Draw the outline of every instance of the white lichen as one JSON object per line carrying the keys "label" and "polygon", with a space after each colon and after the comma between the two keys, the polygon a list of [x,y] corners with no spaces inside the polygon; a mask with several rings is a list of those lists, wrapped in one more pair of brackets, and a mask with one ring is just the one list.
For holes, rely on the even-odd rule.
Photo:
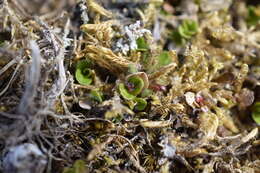
{"label": "white lichen", "polygon": [[87,11],[88,8],[87,7],[84,0],[81,0],[79,4],[79,5],[81,12],[81,20],[82,20],[84,24],[88,23],[89,19]]}
{"label": "white lichen", "polygon": [[169,144],[165,144],[163,149],[163,153],[165,157],[169,158],[173,158],[176,152],[176,148]]}
{"label": "white lichen", "polygon": [[119,39],[116,44],[116,51],[120,51],[121,52],[125,55],[127,54],[128,51],[129,53],[130,48],[128,44],[123,44],[123,39]]}
{"label": "white lichen", "polygon": [[142,28],[140,20],[135,23],[124,27],[124,31],[123,36],[126,38],[122,39],[119,39],[116,43],[116,51],[120,51],[121,52],[125,55],[131,50],[136,50],[138,47],[136,41],[138,38],[142,37],[146,34],[151,34],[151,31],[147,29]]}
{"label": "white lichen", "polygon": [[165,137],[159,144],[162,148],[161,152],[162,152],[164,157],[169,158],[174,158],[174,157],[176,153],[176,147],[171,144],[168,139],[168,137]]}

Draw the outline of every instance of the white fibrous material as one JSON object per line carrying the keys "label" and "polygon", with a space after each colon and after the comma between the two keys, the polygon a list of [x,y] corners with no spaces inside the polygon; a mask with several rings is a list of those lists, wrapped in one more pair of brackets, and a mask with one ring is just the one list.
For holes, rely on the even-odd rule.
{"label": "white fibrous material", "polygon": [[141,23],[142,22],[138,21],[134,24],[132,24],[130,25],[125,27],[125,31],[128,38],[130,42],[130,49],[133,50],[137,49],[137,47],[136,40],[141,37],[146,33],[151,34],[151,32],[149,30],[145,29],[141,29]]}
{"label": "white fibrous material", "polygon": [[174,158],[174,157],[176,153],[176,147],[171,144],[170,143],[167,137],[163,139],[159,144],[162,148],[161,152],[163,153],[164,157],[169,158]]}
{"label": "white fibrous material", "polygon": [[3,159],[3,169],[5,173],[42,173],[44,170],[47,163],[47,158],[36,145],[30,143],[27,143],[14,147],[11,148]]}
{"label": "white fibrous material", "polygon": [[37,89],[41,75],[41,63],[42,57],[40,51],[40,49],[36,41],[32,40],[31,42],[30,40],[30,46],[32,53],[31,58],[32,56],[32,61],[28,77],[28,81],[26,85],[26,89],[21,100],[19,107],[19,112],[23,114],[29,112],[30,104],[31,106],[37,93]]}
{"label": "white fibrous material", "polygon": [[142,28],[141,23],[142,22],[138,21],[137,22],[128,26],[125,26],[124,31],[125,29],[125,33],[124,34],[127,39],[127,41],[120,39],[116,44],[116,49],[117,51],[121,51],[123,54],[127,54],[127,52],[131,50],[135,50],[137,49],[137,45],[136,40],[139,38],[144,36],[144,34],[151,34],[151,31],[147,29]]}
{"label": "white fibrous material", "polygon": [[81,17],[82,20],[84,24],[88,23],[89,19],[87,12],[87,7],[84,2],[85,1],[81,1],[81,4],[80,2],[79,6],[82,12]]}
{"label": "white fibrous material", "polygon": [[121,51],[125,56],[130,49],[129,45],[127,44],[123,44],[123,39],[119,39],[117,43],[116,44],[117,51]]}
{"label": "white fibrous material", "polygon": [[165,157],[169,158],[173,158],[174,157],[176,152],[176,148],[174,146],[167,144],[165,144],[163,149],[163,153]]}

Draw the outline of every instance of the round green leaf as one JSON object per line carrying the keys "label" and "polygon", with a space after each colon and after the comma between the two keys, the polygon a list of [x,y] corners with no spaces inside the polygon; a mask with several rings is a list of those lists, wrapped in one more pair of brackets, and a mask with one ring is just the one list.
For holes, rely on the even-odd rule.
{"label": "round green leaf", "polygon": [[135,109],[139,111],[140,111],[144,110],[147,105],[147,103],[145,99],[141,98],[135,98],[134,102],[135,101],[136,102]]}
{"label": "round green leaf", "polygon": [[149,89],[144,89],[142,92],[141,97],[150,97],[148,96],[152,95],[153,91]]}
{"label": "round green leaf", "polygon": [[81,61],[77,64],[75,75],[76,79],[80,84],[85,85],[90,85],[92,83],[93,79],[92,80],[93,76],[93,72],[88,68],[89,66],[89,62],[85,60]]}
{"label": "round green leaf", "polygon": [[163,51],[158,57],[158,66],[160,67],[170,64],[172,60],[171,59],[170,54],[169,56],[169,52],[165,51]]}
{"label": "round green leaf", "polygon": [[137,50],[140,51],[147,51],[149,49],[149,45],[148,44],[143,37],[141,37],[136,40],[137,46],[138,47]]}
{"label": "round green leaf", "polygon": [[198,30],[198,25],[196,21],[189,20],[188,19],[186,23],[187,27],[187,30],[191,33],[195,34]]}
{"label": "round green leaf", "polygon": [[128,92],[133,95],[135,96],[141,93],[144,87],[144,82],[141,77],[137,76],[132,76],[128,78],[127,83],[127,84],[131,86],[128,88]]}
{"label": "round green leaf", "polygon": [[186,41],[185,40],[176,29],[174,32],[173,30],[172,37],[173,41],[178,45],[184,45]]}
{"label": "round green leaf", "polygon": [[120,95],[125,99],[128,100],[132,100],[136,97],[135,96],[129,93],[127,89],[126,89],[124,84],[122,83],[120,83],[118,88],[119,90]]}
{"label": "round green leaf", "polygon": [[130,64],[128,67],[128,72],[132,74],[138,72],[138,70],[135,64]]}
{"label": "round green leaf", "polygon": [[253,112],[252,115],[253,120],[259,125],[260,125],[260,112]]}
{"label": "round green leaf", "polygon": [[178,31],[182,37],[186,39],[190,39],[198,30],[198,25],[196,21],[190,20],[184,20],[180,26],[178,27]]}
{"label": "round green leaf", "polygon": [[253,111],[252,116],[253,120],[259,125],[260,125],[260,102],[256,102],[253,107]]}
{"label": "round green leaf", "polygon": [[184,29],[181,25],[179,28],[178,26],[178,31],[182,37],[186,39],[190,39],[191,36],[188,34],[187,35],[187,31],[185,29],[185,27]]}

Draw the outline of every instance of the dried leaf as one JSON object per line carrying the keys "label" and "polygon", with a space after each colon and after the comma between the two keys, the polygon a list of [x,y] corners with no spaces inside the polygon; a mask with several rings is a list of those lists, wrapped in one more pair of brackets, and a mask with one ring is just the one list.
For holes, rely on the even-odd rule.
{"label": "dried leaf", "polygon": [[95,0],[87,0],[87,2],[91,10],[95,11],[97,13],[106,17],[112,17],[112,13],[108,11],[101,6],[97,3],[96,4]]}
{"label": "dried leaf", "polygon": [[186,103],[193,108],[194,108],[195,98],[195,93],[191,92],[186,92],[184,96],[185,96]]}
{"label": "dried leaf", "polygon": [[217,129],[219,125],[219,120],[216,114],[209,112],[204,112],[206,113],[201,113],[199,116],[199,120],[200,124],[199,125],[200,129],[204,132],[205,136],[204,139],[207,140],[213,140],[215,138],[217,131]]}
{"label": "dried leaf", "polygon": [[144,120],[140,120],[140,125],[144,126],[142,127],[151,128],[161,128],[170,126],[172,123],[173,122],[167,121],[154,121]]}
{"label": "dried leaf", "polygon": [[149,80],[154,80],[160,77],[161,76],[167,75],[169,73],[174,69],[176,68],[176,64],[174,63],[172,63],[166,66],[162,67],[153,73],[148,76]]}
{"label": "dried leaf", "polygon": [[217,115],[219,119],[220,124],[223,124],[225,128],[226,128],[233,132],[234,133],[238,133],[239,131],[239,130],[235,124],[231,116],[230,117],[230,112],[228,110],[222,109],[218,107],[214,107],[214,111],[215,110]]}
{"label": "dried leaf", "polygon": [[133,63],[129,61],[124,57],[118,56],[112,52],[112,50],[101,46],[87,45],[84,51],[86,54],[84,55],[91,59],[96,63],[102,67],[103,67],[114,73],[115,75],[119,75],[120,73],[121,72],[127,70],[131,63],[132,65]]}

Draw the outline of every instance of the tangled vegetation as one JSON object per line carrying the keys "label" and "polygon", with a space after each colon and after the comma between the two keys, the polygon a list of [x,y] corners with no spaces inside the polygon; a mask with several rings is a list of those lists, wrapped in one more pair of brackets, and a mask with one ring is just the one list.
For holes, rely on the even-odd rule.
{"label": "tangled vegetation", "polygon": [[260,140],[259,136],[260,118],[260,3],[252,0],[82,0],[3,0],[0,4],[0,156],[0,172],[7,173],[69,173],[106,172],[145,173],[198,172],[207,173],[260,173]]}

